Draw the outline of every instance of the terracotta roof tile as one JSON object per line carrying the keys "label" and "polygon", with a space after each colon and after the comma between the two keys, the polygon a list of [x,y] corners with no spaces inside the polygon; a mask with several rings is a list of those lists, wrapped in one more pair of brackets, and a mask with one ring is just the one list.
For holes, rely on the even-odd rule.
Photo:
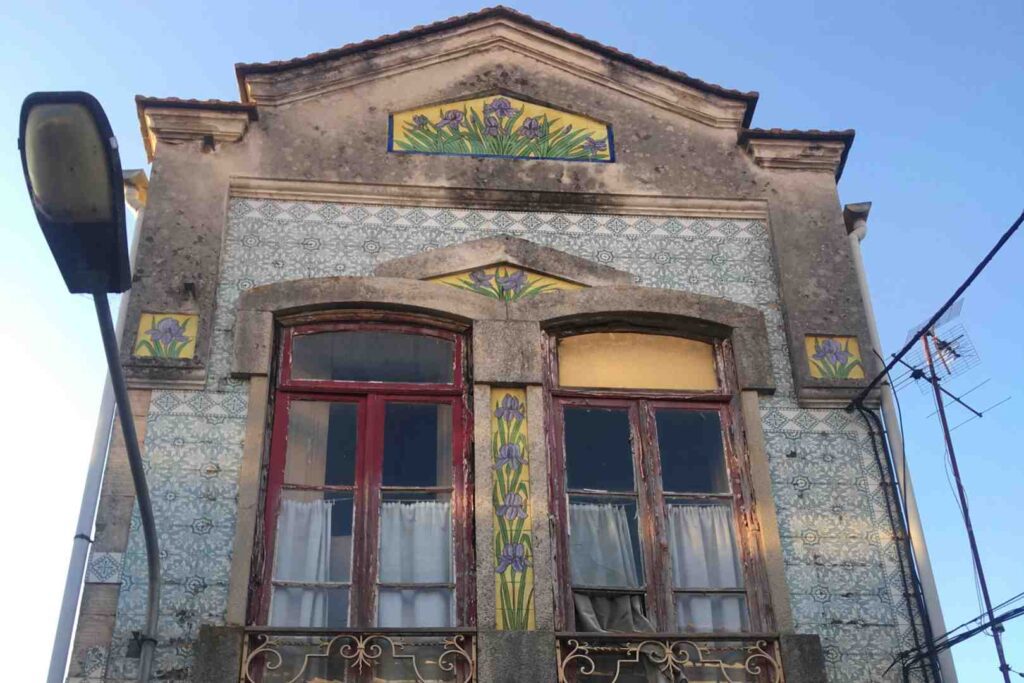
{"label": "terracotta roof tile", "polygon": [[340,58],[349,54],[384,46],[423,35],[458,27],[482,19],[494,17],[504,17],[514,19],[613,58],[686,84],[712,94],[730,99],[746,101],[747,105],[744,125],[749,125],[758,96],[758,92],[744,92],[709,83],[638,57],[537,19],[513,9],[499,5],[475,12],[454,17],[394,33],[293,59],[260,63],[239,63],[234,66],[241,87],[246,75],[278,72],[301,66]]}

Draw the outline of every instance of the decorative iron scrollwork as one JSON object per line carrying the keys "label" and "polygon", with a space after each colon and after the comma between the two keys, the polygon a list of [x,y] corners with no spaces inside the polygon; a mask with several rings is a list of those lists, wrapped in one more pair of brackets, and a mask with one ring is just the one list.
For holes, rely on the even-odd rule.
{"label": "decorative iron scrollwork", "polygon": [[[350,633],[309,637],[275,633],[257,633],[251,636],[253,645],[245,658],[242,671],[244,683],[263,683],[267,673],[278,673],[283,683],[300,683],[306,681],[316,663],[344,662],[347,669],[361,673],[389,660],[406,664],[418,683],[427,683],[437,678],[426,679],[420,669],[421,664],[416,653],[404,655],[404,651],[424,642],[407,642],[410,637],[394,634],[372,633],[368,634]],[[440,671],[451,675],[457,683],[474,683],[476,674],[475,639],[467,633],[441,636],[442,651],[430,664]],[[313,650],[302,655],[302,662],[295,673],[280,671],[290,659],[297,659],[297,654],[289,658],[283,651],[303,647]],[[418,634],[414,638],[424,638]]]}
{"label": "decorative iron scrollwork", "polygon": [[[558,641],[557,647],[559,683],[586,682],[593,676],[615,683],[628,671],[656,670],[664,680],[676,683],[688,683],[693,675],[704,674],[698,680],[705,680],[708,674],[715,674],[728,683],[738,683],[753,680],[769,683],[783,683],[783,674],[776,642],[763,639],[742,642],[739,638],[726,641],[704,641],[677,639],[648,639],[636,641],[585,641],[580,638],[565,638]],[[599,662],[614,656],[614,674],[607,663],[608,671],[600,670]],[[715,656],[717,652],[726,656]]]}

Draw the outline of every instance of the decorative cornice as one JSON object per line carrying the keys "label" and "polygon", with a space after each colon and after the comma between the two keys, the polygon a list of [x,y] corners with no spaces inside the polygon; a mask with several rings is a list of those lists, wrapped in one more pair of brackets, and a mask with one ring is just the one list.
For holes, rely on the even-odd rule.
{"label": "decorative cornice", "polygon": [[768,218],[767,201],[760,199],[727,199],[631,194],[551,192],[389,184],[351,183],[243,177],[230,178],[230,196],[291,201],[312,201],[382,205],[441,207],[457,206],[466,208],[532,211],[540,210],[570,213],[600,213],[618,215],[635,215],[764,220]]}
{"label": "decorative cornice", "polygon": [[236,142],[243,138],[248,128],[249,122],[257,118],[255,106],[250,104],[218,101],[203,101],[136,97],[141,130],[149,161],[153,161],[158,141],[173,144],[196,141],[218,144]]}
{"label": "decorative cornice", "polygon": [[812,131],[747,129],[740,132],[738,143],[753,156],[755,162],[764,168],[821,171],[831,172],[837,181],[841,176],[845,161],[854,138],[854,130],[836,131]]}
{"label": "decorative cornice", "polygon": [[[532,59],[603,89],[611,89],[652,105],[715,127],[737,129],[749,124],[757,94],[696,86],[695,79],[685,80],[671,77],[669,70],[641,68],[627,62],[610,69],[609,59],[588,46],[522,21],[500,14],[474,21],[444,32],[426,32],[411,40],[348,52],[329,59],[302,60],[286,69],[256,70],[243,69],[239,73],[243,99],[264,106],[274,106],[308,99],[351,88],[359,84],[448,63],[471,55],[500,52],[496,60],[505,63]],[[420,102],[398,103],[399,109],[417,106]],[[366,51],[376,49],[371,60]]]}
{"label": "decorative cornice", "polygon": [[[440,33],[453,32],[473,24],[501,22],[509,26],[518,26],[538,35],[543,34],[564,44],[576,46],[605,60],[613,60],[690,87],[704,94],[740,102],[745,110],[741,124],[748,127],[758,98],[757,92],[741,92],[703,81],[568,31],[507,7],[499,5],[392,34],[295,59],[266,63],[236,64],[236,73],[243,98],[248,99],[250,91],[246,83],[252,76],[279,73],[307,68],[325,62],[337,61],[347,56],[388,47],[415,39],[422,41]],[[365,65],[366,61],[360,57],[359,62]]]}

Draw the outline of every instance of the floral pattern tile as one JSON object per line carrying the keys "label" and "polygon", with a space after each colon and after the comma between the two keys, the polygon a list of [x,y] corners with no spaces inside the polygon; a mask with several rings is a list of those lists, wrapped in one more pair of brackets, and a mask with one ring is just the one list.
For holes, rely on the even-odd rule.
{"label": "floral pattern tile", "polygon": [[[444,103],[395,113],[389,117],[388,152],[529,159],[552,159],[573,161],[614,162],[614,146],[611,126],[588,117],[563,111],[504,95],[495,95]],[[300,213],[292,209],[292,216]]]}
{"label": "floral pattern tile", "polygon": [[[900,564],[904,559],[887,517],[893,511],[886,478],[879,471],[865,426],[858,417],[839,410],[801,410],[794,400],[788,354],[767,226],[758,220],[670,218],[292,202],[233,198],[230,202],[219,277],[208,380],[204,391],[154,391],[145,444],[164,556],[163,630],[156,663],[162,680],[188,680],[192,659],[192,644],[201,623],[223,623],[247,400],[245,382],[229,377],[236,300],[242,291],[255,286],[298,278],[371,274],[375,266],[390,259],[497,234],[515,235],[633,273],[639,284],[723,297],[759,308],[765,316],[777,393],[762,401],[762,416],[786,564],[799,630],[822,635],[831,683],[894,680],[892,672],[882,676],[894,653],[913,644],[916,614],[903,598]],[[140,627],[145,605],[145,560],[137,516],[123,561],[121,594],[115,636],[106,661],[106,680],[132,679],[137,661],[123,657],[131,631]],[[510,551],[506,559],[495,545],[495,567],[510,571],[525,556]]]}
{"label": "floral pattern tile", "polygon": [[143,312],[140,318],[133,355],[137,357],[168,359],[190,359],[195,355],[196,335],[199,320],[197,315],[177,313],[159,313]]}

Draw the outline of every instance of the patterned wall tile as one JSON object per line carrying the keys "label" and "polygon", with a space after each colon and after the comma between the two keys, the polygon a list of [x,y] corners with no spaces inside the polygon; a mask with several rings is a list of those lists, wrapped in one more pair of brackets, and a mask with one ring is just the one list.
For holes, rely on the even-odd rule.
{"label": "patterned wall tile", "polygon": [[117,552],[102,552],[90,551],[85,578],[85,583],[117,584],[121,582],[121,578],[123,563],[123,553]]}
{"label": "patterned wall tile", "polygon": [[[719,296],[759,308],[765,314],[777,393],[764,401],[762,412],[788,577],[800,629],[822,635],[832,681],[895,680],[893,673],[881,676],[896,651],[912,643],[911,612],[903,598],[900,552],[889,521],[891,502],[862,420],[841,410],[802,410],[794,402],[787,346],[766,224],[759,221],[646,217],[355,205],[232,199],[222,255],[206,391],[155,391],[146,439],[146,459],[153,481],[168,589],[164,599],[170,637],[159,646],[158,668],[168,680],[186,679],[191,663],[191,641],[200,623],[223,622],[238,470],[244,433],[246,383],[229,377],[235,307],[240,292],[255,286],[299,278],[370,274],[376,265],[390,259],[497,234],[512,234],[633,273],[640,284]],[[132,677],[134,662],[123,657],[129,631],[140,623],[145,601],[145,567],[142,540],[136,524],[125,556],[121,601],[107,676],[112,679]]]}

